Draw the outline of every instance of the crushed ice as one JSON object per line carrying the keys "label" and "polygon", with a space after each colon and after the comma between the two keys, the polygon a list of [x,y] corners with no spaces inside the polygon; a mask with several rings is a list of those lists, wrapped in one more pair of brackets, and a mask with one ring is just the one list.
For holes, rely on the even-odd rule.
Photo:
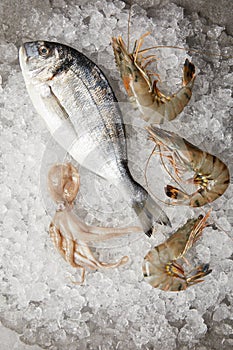
{"label": "crushed ice", "polygon": [[[116,68],[110,43],[111,36],[121,35],[127,40],[128,7],[121,1],[82,1],[66,0],[40,2],[28,1],[14,3],[15,7],[9,6],[7,1],[2,2],[3,15],[0,39],[0,53],[1,161],[1,217],[0,254],[1,258],[0,319],[3,325],[16,331],[25,344],[36,344],[43,349],[156,349],[195,349],[198,343],[198,349],[229,349],[232,344],[231,333],[233,267],[232,256],[232,240],[225,231],[230,232],[233,219],[232,185],[220,199],[213,203],[213,220],[222,230],[209,227],[204,232],[203,238],[193,250],[194,259],[209,262],[213,271],[203,283],[180,293],[165,293],[151,288],[142,278],[141,266],[143,257],[150,247],[164,240],[171,231],[160,229],[151,241],[145,237],[106,249],[102,246],[96,252],[101,259],[116,259],[123,255],[130,255],[130,261],[126,266],[112,271],[89,273],[85,286],[79,287],[72,284],[70,278],[75,277],[75,272],[55,251],[48,236],[48,227],[54,209],[45,192],[45,172],[52,163],[60,160],[59,155],[52,153],[48,144],[51,140],[44,124],[34,110],[27,94],[17,60],[17,48],[22,41],[41,39],[53,40],[73,46],[94,60],[107,74],[119,99],[125,98],[124,91]],[[199,72],[197,77],[191,102],[177,119],[165,127],[175,130],[197,145],[217,155],[227,162],[232,173],[232,102],[233,61],[219,56],[200,55],[189,52]],[[130,44],[132,49],[134,41],[147,31],[152,33],[145,39],[145,46],[166,45],[186,46],[186,37],[190,46],[232,55],[225,28],[214,24],[209,24],[195,13],[189,16],[184,15],[183,9],[168,1],[148,1],[134,4],[132,11]],[[130,210],[122,208],[114,189],[96,179],[96,196],[91,196],[87,189],[91,176],[82,169],[82,187],[76,206],[79,215],[90,224],[123,225]],[[165,49],[156,51],[157,61],[153,68],[159,72],[162,82],[160,86],[166,92],[174,92],[181,84],[182,66],[188,54],[180,50]],[[144,139],[142,128],[128,126],[129,140],[129,159],[133,174],[138,181],[144,183],[143,169],[149,152],[150,143]],[[195,214],[191,208],[165,208],[175,229]],[[151,187],[160,194],[162,187],[157,188],[153,182],[153,174],[161,187],[167,178],[159,163],[154,159],[149,173]],[[97,200],[102,192],[102,202]],[[129,119],[133,122],[132,110]],[[144,7],[150,7],[148,14]],[[115,208],[119,215],[113,215]]]}

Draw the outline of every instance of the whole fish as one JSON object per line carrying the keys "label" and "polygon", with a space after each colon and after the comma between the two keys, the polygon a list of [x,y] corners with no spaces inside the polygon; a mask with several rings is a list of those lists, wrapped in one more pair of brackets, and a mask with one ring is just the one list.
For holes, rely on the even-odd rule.
{"label": "whole fish", "polygon": [[146,190],[133,179],[128,168],[126,141],[122,115],[117,103],[117,100],[111,87],[105,76],[98,66],[84,55],[73,48],[54,42],[37,41],[24,43],[21,47],[19,53],[20,64],[27,89],[35,108],[45,121],[53,137],[80,164],[117,186],[139,217],[144,231],[147,235],[151,235],[155,221],[166,224],[170,224],[168,217],[149,195]]}

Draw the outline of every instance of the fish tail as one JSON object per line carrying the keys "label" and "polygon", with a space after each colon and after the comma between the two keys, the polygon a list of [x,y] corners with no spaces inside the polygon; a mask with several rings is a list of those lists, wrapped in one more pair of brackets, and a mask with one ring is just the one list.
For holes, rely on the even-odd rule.
{"label": "fish tail", "polygon": [[142,201],[138,202],[134,202],[133,207],[138,216],[145,234],[150,237],[152,234],[154,227],[155,222],[156,222],[160,224],[167,225],[171,226],[170,220],[166,214],[161,208],[154,200],[149,194],[147,194],[147,198],[142,202]]}

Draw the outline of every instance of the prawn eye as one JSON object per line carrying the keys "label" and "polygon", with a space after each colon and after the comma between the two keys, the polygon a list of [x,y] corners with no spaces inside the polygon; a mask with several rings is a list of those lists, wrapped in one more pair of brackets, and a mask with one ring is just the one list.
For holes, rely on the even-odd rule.
{"label": "prawn eye", "polygon": [[43,46],[40,46],[38,50],[40,55],[44,57],[45,57],[49,54],[49,50],[46,46],[42,45]]}

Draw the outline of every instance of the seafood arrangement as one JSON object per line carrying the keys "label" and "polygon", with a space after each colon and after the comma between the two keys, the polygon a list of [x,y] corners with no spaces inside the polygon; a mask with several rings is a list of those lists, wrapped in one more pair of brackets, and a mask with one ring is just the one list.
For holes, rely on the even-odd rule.
{"label": "seafood arrangement", "polygon": [[[26,42],[21,46],[19,54],[21,67],[27,89],[35,108],[45,121],[53,137],[79,164],[115,185],[127,200],[139,218],[142,227],[111,228],[88,226],[74,214],[73,208],[80,184],[79,172],[71,163],[53,165],[48,174],[48,186],[51,197],[57,205],[56,212],[50,225],[49,232],[54,245],[65,260],[72,266],[81,270],[81,280],[79,284],[84,282],[86,269],[111,268],[125,264],[128,260],[127,255],[114,263],[99,262],[89,247],[87,243],[107,240],[128,234],[143,232],[150,237],[154,228],[155,222],[170,225],[169,218],[146,190],[134,180],[129,170],[123,118],[113,91],[107,79],[99,67],[84,55],[71,47],[57,43],[44,41]],[[200,149],[174,133],[166,131],[150,124],[146,129],[150,140],[155,143],[161,158],[167,159],[174,171],[174,176],[179,184],[183,182],[193,184],[197,190],[190,194],[171,185],[165,187],[165,194],[173,199],[172,204],[199,207],[212,202],[221,196],[229,185],[229,169],[219,158]],[[156,87],[157,80],[152,80],[152,75],[146,68],[155,59],[154,55],[143,56],[150,49],[140,50],[147,33],[135,42],[133,52],[129,53],[121,37],[111,39],[116,62],[125,88],[130,100],[139,109],[142,119],[151,124],[162,124],[164,120],[171,121],[181,113],[191,98],[195,77],[195,66],[187,58],[184,63],[182,85],[178,92],[170,96],[165,95]],[[189,220],[165,241],[148,252],[144,259],[142,270],[145,278],[154,288],[159,288],[165,291],[180,291],[201,282],[211,271],[208,264],[202,264],[186,272],[180,260],[187,262],[186,254],[200,237],[210,215],[210,210],[206,215]],[[194,175],[188,179],[183,175],[192,171]],[[152,74],[159,77],[157,73]]]}

